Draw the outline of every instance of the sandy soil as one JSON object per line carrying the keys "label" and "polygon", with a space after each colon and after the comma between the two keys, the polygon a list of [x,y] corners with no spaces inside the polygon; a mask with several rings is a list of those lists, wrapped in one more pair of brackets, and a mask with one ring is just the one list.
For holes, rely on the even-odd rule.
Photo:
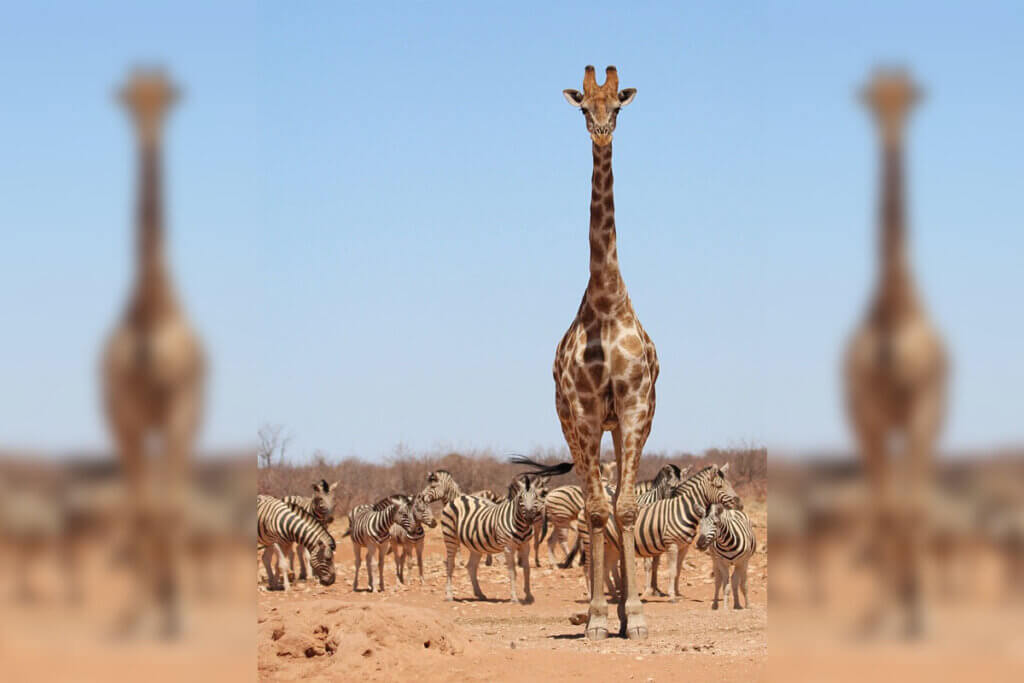
{"label": "sandy soil", "polygon": [[[619,680],[660,681],[693,675],[698,680],[758,680],[763,677],[767,646],[767,554],[760,549],[749,569],[750,610],[709,609],[713,591],[709,558],[693,549],[687,559],[681,580],[682,600],[673,604],[666,598],[649,598],[644,603],[651,636],[645,641],[629,641],[614,636],[598,644],[583,639],[583,627],[569,624],[569,616],[586,610],[585,588],[581,569],[553,569],[546,566],[546,547],[541,550],[545,566],[530,575],[535,601],[532,605],[511,604],[504,558],[496,558],[493,567],[480,566],[480,580],[488,601],[473,601],[462,550],[455,571],[456,602],[444,602],[443,544],[439,528],[430,531],[426,540],[424,584],[414,577],[406,587],[397,583],[392,557],[385,557],[385,593],[367,593],[365,563],[361,571],[359,592],[352,592],[354,564],[351,543],[341,537],[346,521],[331,528],[339,542],[337,583],[326,588],[312,582],[295,582],[290,592],[267,592],[261,578],[258,602],[258,669],[261,679],[396,680],[412,676],[421,681],[444,680],[495,681],[541,676],[548,680]],[[765,539],[765,504],[747,504],[759,541]],[[610,630],[616,630],[615,605],[610,606]],[[661,570],[661,588],[669,582],[668,570]],[[522,573],[516,574],[521,592]]]}

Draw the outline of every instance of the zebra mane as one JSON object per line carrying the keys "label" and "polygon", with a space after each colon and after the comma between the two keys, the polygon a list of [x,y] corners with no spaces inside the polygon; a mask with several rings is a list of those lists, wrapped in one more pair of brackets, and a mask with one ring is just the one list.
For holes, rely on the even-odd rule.
{"label": "zebra mane", "polygon": [[652,487],[656,488],[663,484],[668,479],[673,476],[681,479],[681,470],[676,464],[667,464],[660,469],[652,481]]}
{"label": "zebra mane", "polygon": [[675,487],[673,491],[673,497],[681,495],[686,489],[694,487],[709,480],[713,472],[718,470],[718,467],[714,465],[709,465],[688,477]]}
{"label": "zebra mane", "polygon": [[335,540],[326,527],[320,520],[297,504],[293,503],[286,503],[293,513],[299,516],[306,521],[314,523],[325,534],[329,540],[329,544],[332,551],[336,549],[336,545]]}
{"label": "zebra mane", "polygon": [[394,498],[399,497],[405,498],[408,503],[409,498],[403,494],[391,494],[375,502],[371,507],[376,511],[383,510],[395,504]]}
{"label": "zebra mane", "polygon": [[432,482],[436,481],[440,479],[440,475],[447,475],[448,477],[452,477],[450,471],[443,469],[440,469],[429,472],[427,478],[428,482]]}

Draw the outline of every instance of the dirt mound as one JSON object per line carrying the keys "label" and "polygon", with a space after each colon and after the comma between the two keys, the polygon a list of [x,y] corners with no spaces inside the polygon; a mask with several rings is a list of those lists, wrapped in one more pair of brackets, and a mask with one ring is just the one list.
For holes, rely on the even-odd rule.
{"label": "dirt mound", "polygon": [[272,607],[258,624],[260,678],[301,678],[313,675],[332,676],[337,675],[371,677],[386,674],[389,679],[407,670],[411,674],[423,666],[426,658],[440,659],[465,652],[470,637],[449,619],[430,610],[384,603],[371,605],[334,600],[318,600]]}

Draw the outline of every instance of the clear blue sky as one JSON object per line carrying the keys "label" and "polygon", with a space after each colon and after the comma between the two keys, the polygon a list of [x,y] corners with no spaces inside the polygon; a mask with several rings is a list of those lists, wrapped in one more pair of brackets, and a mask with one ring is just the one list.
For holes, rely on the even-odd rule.
{"label": "clear blue sky", "polygon": [[1024,14],[1017,3],[961,3],[961,9],[897,3],[710,3],[510,3],[505,9],[420,3],[232,6],[10,6],[0,24],[0,274],[0,444],[58,449],[108,443],[97,405],[96,354],[123,304],[131,277],[132,135],[110,95],[134,62],[163,62],[186,91],[167,131],[167,170],[171,257],[179,288],[214,360],[204,443],[208,448],[252,442],[261,421],[286,424],[295,435],[294,452],[381,458],[400,441],[415,449],[451,446],[520,451],[563,444],[554,409],[550,362],[586,286],[590,146],[581,117],[561,97],[562,88],[579,88],[584,64],[618,65],[622,86],[638,87],[638,97],[619,119],[614,162],[621,266],[639,316],[657,344],[662,365],[658,410],[648,449],[689,449],[756,443],[801,448],[846,444],[836,368],[840,345],[863,307],[873,271],[876,166],[873,129],[852,93],[879,60],[906,63],[929,93],[911,126],[909,162],[913,258],[931,309],[956,357],[947,446],[986,446],[1022,438],[1024,151]]}

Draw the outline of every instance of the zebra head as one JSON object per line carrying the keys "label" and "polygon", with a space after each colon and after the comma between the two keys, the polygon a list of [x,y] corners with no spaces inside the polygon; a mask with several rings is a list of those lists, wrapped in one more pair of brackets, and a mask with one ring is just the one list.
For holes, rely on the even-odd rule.
{"label": "zebra head", "polygon": [[336,576],[335,566],[333,560],[335,548],[335,543],[334,539],[329,537],[329,542],[317,541],[316,546],[310,554],[310,561],[314,574],[323,586],[330,586],[335,582]]}
{"label": "zebra head", "polygon": [[696,545],[699,550],[703,551],[715,543],[718,533],[720,518],[723,506],[717,503],[713,503],[707,507],[706,513],[699,523],[697,531]]}
{"label": "zebra head", "polygon": [[727,509],[743,509],[743,503],[725,476],[729,468],[728,464],[720,468],[714,465],[705,467],[685,480],[673,490],[672,497],[685,496],[698,505],[698,510],[703,511],[707,505],[714,503],[720,504]]}
{"label": "zebra head", "polygon": [[428,473],[427,478],[427,485],[420,494],[428,504],[438,500],[447,500],[453,497],[454,480],[451,474],[445,470],[436,470]]}
{"label": "zebra head", "polygon": [[736,493],[731,484],[725,476],[729,469],[729,463],[727,463],[719,468],[715,468],[716,471],[711,482],[716,491],[716,493],[711,502],[722,504],[727,509],[732,509],[743,510],[743,504],[742,500]]}
{"label": "zebra head", "polygon": [[432,528],[437,527],[437,522],[430,507],[422,493],[420,493],[413,498],[412,507],[412,513],[414,522],[414,526],[424,524]]}
{"label": "zebra head", "polygon": [[400,494],[396,494],[388,497],[388,499],[395,508],[395,513],[393,522],[401,526],[407,533],[411,534],[415,527],[413,511],[413,501],[408,496]]}
{"label": "zebra head", "polygon": [[311,500],[311,510],[317,518],[329,524],[334,521],[335,494],[340,482],[336,481],[329,485],[324,478],[320,482],[312,483],[313,494]]}
{"label": "zebra head", "polygon": [[547,491],[545,485],[547,477],[533,477],[529,475],[522,475],[513,480],[509,487],[507,499],[513,502],[518,514],[522,516],[527,522],[531,523],[543,514]]}

